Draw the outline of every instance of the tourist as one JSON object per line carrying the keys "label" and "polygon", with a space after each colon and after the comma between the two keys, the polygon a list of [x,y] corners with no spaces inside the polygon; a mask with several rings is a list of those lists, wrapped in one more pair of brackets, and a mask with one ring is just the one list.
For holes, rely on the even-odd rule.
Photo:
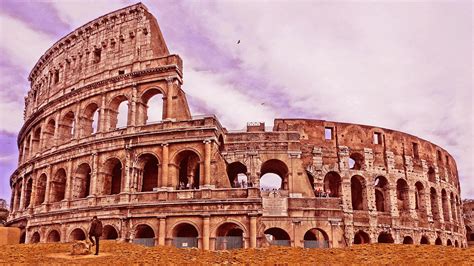
{"label": "tourist", "polygon": [[[102,224],[100,220],[99,220],[97,216],[94,216],[91,222],[91,224],[89,232],[89,238],[92,243],[93,247],[94,245],[96,246],[96,250],[95,255],[98,255],[99,253],[99,239],[102,234]],[[95,242],[93,238],[93,236],[95,238]]]}

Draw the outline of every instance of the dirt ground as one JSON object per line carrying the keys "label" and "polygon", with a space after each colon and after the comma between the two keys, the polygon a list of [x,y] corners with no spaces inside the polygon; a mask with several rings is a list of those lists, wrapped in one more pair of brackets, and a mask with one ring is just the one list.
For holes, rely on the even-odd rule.
{"label": "dirt ground", "polygon": [[404,245],[380,244],[360,245],[348,248],[320,249],[289,248],[277,247],[254,249],[242,249],[230,251],[204,251],[196,249],[177,249],[173,247],[163,246],[150,248],[127,243],[118,243],[114,241],[101,241],[101,255],[73,256],[69,255],[71,244],[42,244],[10,245],[0,246],[0,264],[15,264],[19,263],[38,264],[117,264],[121,265],[138,264],[171,264],[194,265],[230,264],[273,265],[314,264],[332,265],[337,264],[374,264],[407,265],[421,264],[436,265],[474,265],[474,248],[465,249],[430,245]]}

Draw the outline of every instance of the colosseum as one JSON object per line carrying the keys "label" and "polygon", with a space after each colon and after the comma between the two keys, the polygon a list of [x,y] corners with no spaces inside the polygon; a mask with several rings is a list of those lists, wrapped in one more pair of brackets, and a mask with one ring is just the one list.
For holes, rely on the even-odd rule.
{"label": "colosseum", "polygon": [[[25,99],[24,124],[18,135],[19,165],[10,178],[12,192],[11,211],[6,225],[22,229],[21,243],[68,242],[86,238],[91,217],[98,216],[104,223],[103,238],[149,245],[170,245],[214,250],[278,245],[298,247],[340,247],[366,243],[432,244],[465,247],[467,243],[460,198],[460,187],[455,160],[446,150],[430,142],[402,132],[378,127],[311,119],[274,119],[273,129],[266,129],[264,123],[256,122],[248,123],[245,130],[231,131],[223,127],[215,116],[192,116],[183,89],[183,61],[178,55],[170,54],[156,20],[144,5],[139,3],[102,16],[80,27],[58,41],[41,56],[29,75],[31,87]],[[162,118],[155,121],[149,117],[150,101],[160,102]],[[272,186],[262,186],[264,179],[276,179]]]}

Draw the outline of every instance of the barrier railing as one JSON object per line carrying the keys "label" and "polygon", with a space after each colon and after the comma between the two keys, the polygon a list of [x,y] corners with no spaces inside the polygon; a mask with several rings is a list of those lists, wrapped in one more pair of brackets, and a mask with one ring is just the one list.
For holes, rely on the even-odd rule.
{"label": "barrier railing", "polygon": [[173,245],[178,248],[197,248],[198,246],[198,241],[197,237],[175,237],[173,240]]}
{"label": "barrier railing", "polygon": [[230,249],[243,248],[243,238],[240,236],[228,236],[226,237],[217,237],[216,240],[216,245],[215,249],[218,250],[226,250]]}
{"label": "barrier railing", "polygon": [[304,240],[304,248],[329,248],[329,242],[325,240],[321,241],[317,240]]}

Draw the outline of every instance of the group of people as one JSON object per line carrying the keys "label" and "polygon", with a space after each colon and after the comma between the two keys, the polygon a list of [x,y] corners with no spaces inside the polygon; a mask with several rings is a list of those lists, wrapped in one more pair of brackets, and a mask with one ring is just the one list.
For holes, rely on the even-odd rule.
{"label": "group of people", "polygon": [[322,188],[322,187],[319,187],[315,188],[314,192],[316,197],[325,197],[327,198],[332,196],[331,191],[329,188],[325,189]]}
{"label": "group of people", "polygon": [[176,188],[177,190],[194,189],[199,189],[199,184],[194,184],[186,183],[182,181],[180,181]]}
{"label": "group of people", "polygon": [[251,181],[247,182],[243,179],[240,183],[238,180],[238,178],[235,178],[233,184],[232,188],[244,188],[253,187],[253,183]]}

